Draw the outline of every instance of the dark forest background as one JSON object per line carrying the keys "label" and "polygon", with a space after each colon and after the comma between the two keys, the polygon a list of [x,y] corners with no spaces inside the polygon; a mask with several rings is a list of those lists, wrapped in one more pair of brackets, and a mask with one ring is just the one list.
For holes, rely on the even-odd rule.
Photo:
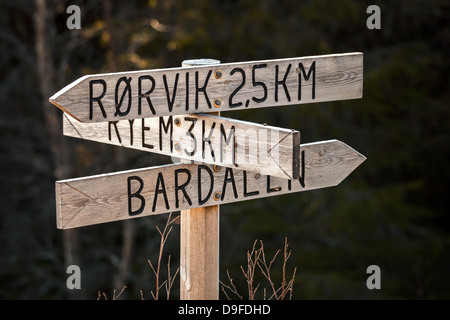
{"label": "dark forest background", "polygon": [[[450,299],[450,228],[449,195],[450,45],[450,4],[447,0],[373,1],[297,1],[285,0],[233,1],[181,0],[117,1],[1,0],[0,6],[0,299],[96,299],[99,290],[111,298],[114,290],[127,286],[120,299],[141,299],[149,299],[156,283],[147,259],[156,262],[160,241],[156,226],[164,226],[168,215],[162,215],[92,226],[66,231],[56,229],[54,180],[169,163],[170,158],[62,136],[61,112],[47,101],[53,93],[85,74],[158,68],[177,67],[186,59],[212,58],[227,62],[234,62],[350,52],[364,52],[364,90],[362,99],[297,106],[287,106],[222,113],[223,116],[300,130],[303,143],[332,139],[341,140],[367,157],[366,161],[337,187],[221,206],[220,247],[220,280],[227,282],[227,269],[244,298],[248,288],[239,266],[246,266],[246,254],[256,239],[262,240],[268,257],[282,248],[286,236],[292,253],[287,265],[288,275],[297,267],[292,299]],[[164,268],[170,253],[172,272],[179,266],[179,225],[175,224],[166,244],[163,258]],[[72,263],[81,267],[82,290],[68,290],[66,269]],[[66,9],[71,3],[81,7],[81,30],[68,30]],[[373,3],[381,8],[381,30],[368,30],[366,8]],[[368,290],[366,268],[373,263],[381,268],[381,290]],[[281,279],[282,263],[276,262],[272,270],[275,280]],[[177,277],[170,298],[178,299],[179,281]]]}

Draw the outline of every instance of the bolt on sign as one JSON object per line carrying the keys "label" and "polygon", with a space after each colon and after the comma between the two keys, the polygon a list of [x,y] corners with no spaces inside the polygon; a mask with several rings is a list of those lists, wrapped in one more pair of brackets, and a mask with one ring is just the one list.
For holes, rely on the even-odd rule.
{"label": "bolt on sign", "polygon": [[89,75],[80,78],[62,89],[49,99],[51,103],[81,122],[104,122],[131,119],[223,111],[290,105],[361,98],[363,77],[363,53],[345,53],[297,58],[231,63],[214,65]]}

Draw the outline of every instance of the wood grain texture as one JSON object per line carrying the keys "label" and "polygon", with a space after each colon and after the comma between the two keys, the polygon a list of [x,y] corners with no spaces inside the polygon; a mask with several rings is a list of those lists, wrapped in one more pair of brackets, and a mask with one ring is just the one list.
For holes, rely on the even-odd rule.
{"label": "wood grain texture", "polygon": [[63,118],[63,133],[67,136],[125,147],[169,156],[183,159],[252,171],[257,173],[291,179],[297,179],[299,175],[299,159],[300,131],[280,128],[243,121],[210,115],[203,115],[197,114],[128,120],[124,120],[116,122],[88,123],[82,123],[65,114]]}
{"label": "wood grain texture", "polygon": [[185,300],[217,300],[219,297],[219,239],[220,205],[189,209],[181,211],[181,226],[183,230],[180,233],[181,238],[180,255],[180,299]]}
{"label": "wood grain texture", "polygon": [[363,81],[363,53],[347,53],[284,59],[229,63],[210,66],[199,66],[91,75],[84,76],[65,87],[50,97],[49,101],[60,109],[82,122],[102,122],[193,113],[202,113],[288,105],[361,98]]}
{"label": "wood grain texture", "polygon": [[[218,300],[219,296],[219,263],[220,205],[213,205],[211,206],[181,210],[180,237],[180,298],[184,300]],[[195,59],[183,61],[182,67],[190,67],[204,65],[217,65],[221,61],[213,59]],[[192,133],[194,122],[190,117],[192,123],[188,130],[190,136],[194,137],[193,142],[198,141]],[[220,112],[208,113],[214,116],[220,116]],[[189,163],[190,161],[182,158],[181,163]],[[183,126],[180,120],[178,126]],[[202,128],[207,127],[202,124]]]}
{"label": "wood grain texture", "polygon": [[300,145],[301,152],[300,179],[292,180],[257,174],[238,169],[224,168],[217,172],[213,170],[213,165],[191,164],[174,164],[66,180],[56,181],[57,228],[65,229],[121,220],[168,212],[223,204],[321,188],[336,186],[365,160],[364,156],[337,139],[320,142]]}

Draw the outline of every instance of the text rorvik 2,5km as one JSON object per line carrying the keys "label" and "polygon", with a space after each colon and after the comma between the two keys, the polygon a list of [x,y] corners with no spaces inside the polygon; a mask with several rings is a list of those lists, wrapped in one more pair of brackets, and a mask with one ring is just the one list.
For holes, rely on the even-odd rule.
{"label": "text rorvik 2,5km", "polygon": [[103,122],[150,117],[245,109],[361,98],[363,77],[363,53],[347,53],[341,54],[223,64],[204,66],[101,74],[84,76],[65,87],[50,98],[49,101],[81,122]]}

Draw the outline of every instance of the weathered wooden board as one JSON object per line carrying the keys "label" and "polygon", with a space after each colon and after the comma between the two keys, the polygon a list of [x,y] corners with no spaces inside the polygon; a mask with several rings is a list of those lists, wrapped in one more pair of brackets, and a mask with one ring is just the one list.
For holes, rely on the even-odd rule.
{"label": "weathered wooden board", "polygon": [[280,128],[210,115],[193,114],[189,115],[158,117],[97,123],[82,123],[64,114],[63,119],[63,129],[64,135],[146,151],[153,152],[179,158],[250,171],[257,173],[291,179],[299,178],[300,136],[300,131]]}
{"label": "weathered wooden board", "polygon": [[66,180],[56,181],[57,228],[66,229],[174,211],[235,202],[252,199],[335,186],[337,185],[365,160],[365,157],[344,143],[337,140],[319,142],[301,145],[301,174],[299,179],[292,180],[252,173],[240,169],[224,168],[217,172],[212,165],[196,164],[175,164]]}
{"label": "weathered wooden board", "polygon": [[296,58],[232,63],[214,65],[89,75],[80,78],[50,97],[49,101],[81,122],[103,122],[151,117],[255,108],[361,98],[363,79],[363,53],[358,53],[337,54]]}

